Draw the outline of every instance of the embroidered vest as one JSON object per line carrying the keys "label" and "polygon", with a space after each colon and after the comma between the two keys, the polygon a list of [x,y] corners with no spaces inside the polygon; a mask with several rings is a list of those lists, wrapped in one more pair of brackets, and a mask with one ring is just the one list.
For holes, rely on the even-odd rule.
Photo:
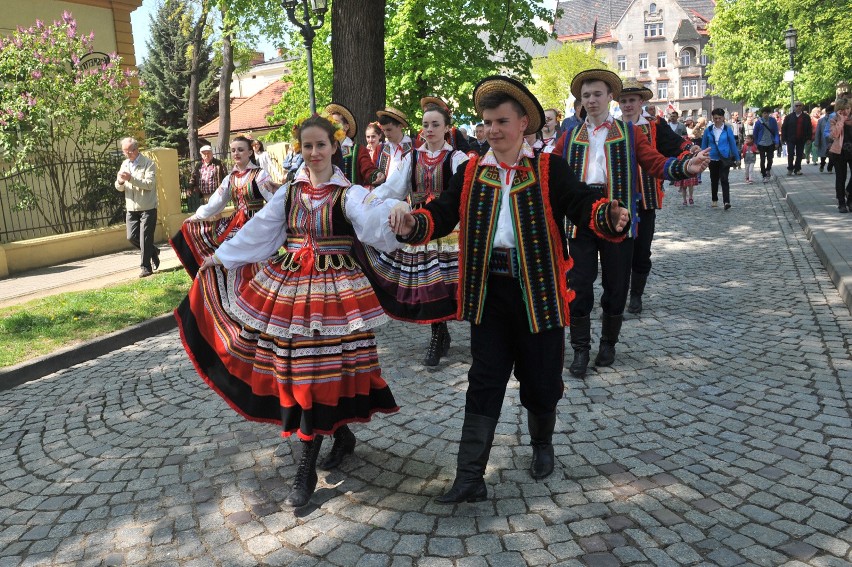
{"label": "embroidered vest", "polygon": [[[630,237],[635,237],[638,233],[638,206],[642,197],[632,124],[626,124],[620,120],[614,120],[609,130],[603,149],[605,156],[607,180],[605,187],[605,198],[610,199],[618,199],[622,206],[628,205],[632,220]],[[580,180],[585,180],[590,156],[588,131],[585,123],[579,127],[575,128],[567,135],[562,154]],[[568,221],[566,225],[566,233],[569,239],[576,237],[577,227]]]}
{"label": "embroidered vest", "polygon": [[[641,185],[641,193],[640,210],[646,210],[661,209],[663,200],[663,181],[648,174],[640,167],[640,173],[639,177]],[[644,124],[638,126],[649,141],[653,148],[657,148],[657,131],[658,123],[655,121]]]}
{"label": "embroidered vest", "polygon": [[246,179],[244,184],[237,185],[233,176],[230,179],[232,199],[237,210],[244,211],[248,218],[258,211],[265,205],[265,201],[257,186],[256,177],[263,170],[256,168],[252,168],[246,175]]}
{"label": "embroidered vest", "polygon": [[443,151],[434,159],[427,158],[418,151],[412,151],[411,185],[412,189],[409,197],[412,207],[417,207],[439,197],[444,188],[448,183],[453,174],[452,167],[452,159],[453,151]]}
{"label": "embroidered vest", "polygon": [[350,146],[341,146],[342,162],[339,166],[347,179],[353,184],[360,185],[364,183],[360,178],[358,164],[358,154],[360,147],[357,143],[354,143]]}
{"label": "embroidered vest", "polygon": [[[384,143],[382,146],[377,165],[377,169],[388,176],[390,164],[392,159],[391,149],[390,144]],[[400,145],[401,152],[400,159],[405,156],[408,152],[412,151],[412,143],[406,142]]]}
{"label": "embroidered vest", "polygon": [[[566,274],[570,267],[570,261],[565,251],[564,240],[552,215],[549,191],[549,154],[544,154],[533,160],[525,157],[520,165],[528,166],[530,171],[516,171],[510,193],[510,204],[517,247],[516,251],[519,268],[519,278],[531,333],[567,326],[569,321],[568,306],[574,294],[567,289]],[[458,317],[476,324],[481,322],[486,295],[490,260],[501,202],[501,185],[498,169],[493,166],[479,166],[479,158],[472,158],[465,167],[465,180],[460,203]]]}

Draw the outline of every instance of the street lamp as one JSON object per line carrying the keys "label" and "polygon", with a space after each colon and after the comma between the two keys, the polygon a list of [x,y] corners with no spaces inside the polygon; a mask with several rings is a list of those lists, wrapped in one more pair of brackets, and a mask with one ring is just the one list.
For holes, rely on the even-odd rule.
{"label": "street lamp", "polygon": [[[307,56],[307,68],[310,103],[310,109],[312,114],[316,112],[316,101],[315,97],[312,54],[312,46],[315,35],[315,31],[323,26],[325,14],[327,10],[327,0],[282,0],[282,6],[285,10],[289,19],[299,30],[304,40]],[[295,11],[300,4],[303,11],[303,20],[299,21]],[[311,11],[317,19],[317,23],[313,26],[311,22]]]}
{"label": "street lamp", "polygon": [[790,112],[792,113],[794,110],[793,106],[795,102],[794,87],[794,79],[795,75],[794,66],[794,55],[797,45],[797,30],[791,26],[785,31],[785,43],[790,55],[790,69],[788,73],[785,73],[785,79],[790,83],[791,101]]}

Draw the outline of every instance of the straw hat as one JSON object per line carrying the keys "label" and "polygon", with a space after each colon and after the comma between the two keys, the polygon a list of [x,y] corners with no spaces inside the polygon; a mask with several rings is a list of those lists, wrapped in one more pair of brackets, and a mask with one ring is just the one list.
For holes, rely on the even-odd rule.
{"label": "straw hat", "polygon": [[634,78],[624,79],[623,84],[619,97],[631,94],[641,97],[643,101],[647,101],[653,98],[653,92],[645,86],[640,83]]}
{"label": "straw hat", "polygon": [[448,105],[444,100],[439,97],[433,96],[428,96],[420,99],[420,107],[425,112],[428,105],[433,104],[441,108],[445,111],[452,116],[452,113]]}
{"label": "straw hat", "polygon": [[409,129],[409,122],[407,116],[401,111],[392,107],[388,106],[383,109],[377,111],[376,115],[380,117],[383,116],[387,116],[394,119],[402,124],[403,129]]}
{"label": "straw hat", "polygon": [[345,119],[348,124],[348,127],[346,133],[349,138],[354,139],[357,134],[358,129],[356,120],[350,111],[344,106],[338,103],[330,103],[325,107],[325,111],[328,115],[339,114]]}
{"label": "straw hat", "polygon": [[581,98],[581,87],[584,82],[597,80],[602,81],[608,85],[612,91],[613,99],[617,100],[622,90],[622,80],[618,75],[610,71],[603,69],[590,69],[578,73],[573,79],[571,85],[571,94],[577,98]]}
{"label": "straw hat", "polygon": [[474,104],[477,112],[481,115],[482,111],[480,103],[483,97],[496,93],[504,93],[518,102],[525,110],[529,123],[524,133],[525,135],[534,134],[541,129],[545,121],[544,110],[537,99],[524,84],[512,78],[499,75],[494,75],[482,79],[476,86],[473,94]]}

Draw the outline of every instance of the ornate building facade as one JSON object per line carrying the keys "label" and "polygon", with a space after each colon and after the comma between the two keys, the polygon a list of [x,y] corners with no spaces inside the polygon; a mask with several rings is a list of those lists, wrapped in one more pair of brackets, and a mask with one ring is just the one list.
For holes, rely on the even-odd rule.
{"label": "ornate building facade", "polygon": [[675,109],[684,116],[707,116],[715,106],[742,113],[742,105],[714,95],[706,77],[707,58],[704,51],[709,39],[708,25],[713,16],[715,5],[714,0],[565,0],[557,2],[554,30],[560,41],[590,44],[605,61],[623,77],[634,77],[653,91],[656,97],[650,102],[665,112]]}

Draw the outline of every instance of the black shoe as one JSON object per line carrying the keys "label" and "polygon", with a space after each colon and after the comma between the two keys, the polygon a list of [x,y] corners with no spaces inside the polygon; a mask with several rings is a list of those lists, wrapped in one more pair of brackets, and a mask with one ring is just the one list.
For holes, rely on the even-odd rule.
{"label": "black shoe", "polygon": [[642,297],[647,280],[648,274],[642,274],[632,271],[630,285],[630,299],[627,311],[632,314],[638,314],[642,312]]}
{"label": "black shoe", "polygon": [[441,356],[444,357],[448,356],[451,344],[451,339],[446,322],[440,323],[441,329]]}
{"label": "black shoe", "polygon": [[590,334],[590,317],[570,316],[570,340],[574,353],[573,360],[568,370],[573,376],[582,378],[586,374],[589,362],[590,355],[589,355],[591,339]]}
{"label": "black shoe", "polygon": [[618,341],[620,330],[623,320],[623,315],[612,316],[604,314],[602,321],[602,331],[599,351],[594,362],[595,366],[602,366],[604,367],[612,365],[615,360],[615,345]]}
{"label": "black shoe", "polygon": [[841,213],[847,213],[849,212],[848,208],[846,204],[840,204],[838,207],[838,211]]}
{"label": "black shoe", "polygon": [[320,468],[324,470],[331,470],[339,466],[342,462],[345,456],[354,453],[354,449],[356,444],[356,438],[349,428],[345,425],[338,427],[334,434],[334,442],[330,452],[324,460],[320,463]]}
{"label": "black shoe", "polygon": [[158,270],[160,265],[160,254],[159,249],[155,247],[155,251],[153,256],[152,257],[151,261],[153,268],[153,270]]}
{"label": "black shoe", "polygon": [[291,491],[284,501],[286,505],[294,507],[301,507],[307,504],[315,490],[318,479],[316,471],[316,461],[322,444],[323,436],[316,435],[313,441],[302,442],[302,453],[295,476]]}
{"label": "black shoe", "polygon": [[443,336],[441,330],[441,323],[431,323],[432,333],[427,351],[426,356],[423,362],[424,366],[434,367],[438,365],[443,352],[442,345]]}
{"label": "black shoe", "polygon": [[138,277],[141,278],[149,277],[149,276],[153,275],[153,273],[150,268],[145,268],[143,267]]}
{"label": "black shoe", "polygon": [[554,430],[556,417],[555,412],[542,416],[537,416],[528,411],[528,423],[533,451],[532,461],[530,467],[530,474],[533,479],[538,480],[548,477],[554,471],[555,456],[552,444],[552,435]]}
{"label": "black shoe", "polygon": [[820,173],[824,172],[824,165],[821,164],[819,167],[819,169]]}
{"label": "black shoe", "polygon": [[484,480],[484,475],[493,442],[497,420],[489,417],[465,412],[463,428],[458,451],[456,476],[452,486],[446,494],[436,497],[435,502],[446,504],[465,502],[479,502],[487,499],[487,490]]}
{"label": "black shoe", "polygon": [[725,203],[724,206],[724,210],[729,210],[731,208],[731,204],[729,203]]}

